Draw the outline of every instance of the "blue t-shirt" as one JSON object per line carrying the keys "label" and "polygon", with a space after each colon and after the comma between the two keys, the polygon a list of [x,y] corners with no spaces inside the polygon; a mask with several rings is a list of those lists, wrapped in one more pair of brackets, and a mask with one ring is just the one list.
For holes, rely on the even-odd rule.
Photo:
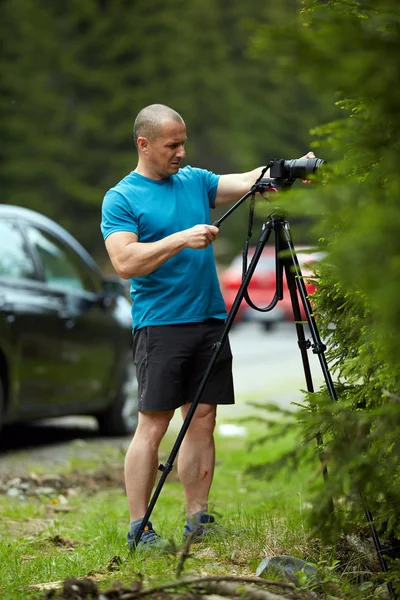
{"label": "blue t-shirt", "polygon": [[[210,171],[186,166],[177,173],[163,180],[153,180],[132,172],[106,193],[103,203],[101,229],[104,239],[114,232],[126,231],[138,234],[138,242],[155,242],[169,235],[196,225],[210,223],[210,207],[214,207],[219,177]],[[131,279],[132,316],[134,329],[156,325],[165,325],[203,321],[210,318],[226,319],[226,311],[217,276],[212,245],[204,249],[184,248],[150,274]]]}

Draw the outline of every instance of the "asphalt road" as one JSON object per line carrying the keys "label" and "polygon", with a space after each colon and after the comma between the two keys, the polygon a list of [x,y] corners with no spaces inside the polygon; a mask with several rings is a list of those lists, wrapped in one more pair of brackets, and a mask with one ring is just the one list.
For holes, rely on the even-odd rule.
{"label": "asphalt road", "polygon": [[[259,323],[240,323],[232,331],[230,335],[231,346],[234,359],[233,368],[236,401],[240,412],[248,410],[246,403],[252,401],[273,403],[285,408],[290,408],[293,402],[301,402],[303,395],[300,390],[306,387],[303,364],[297,341],[296,329],[293,323],[285,322],[277,325],[273,331],[266,332]],[[314,388],[318,389],[322,382],[323,378],[318,359],[310,349],[308,355],[313,377]],[[309,337],[306,330],[305,335]]]}
{"label": "asphalt road", "polygon": [[[239,323],[230,332],[230,338],[234,361],[233,369],[236,401],[236,405],[218,408],[218,426],[228,434],[235,434],[235,421],[242,416],[257,411],[249,403],[273,403],[289,409],[293,402],[302,402],[303,395],[300,390],[305,387],[304,371],[297,340],[295,328],[292,323],[281,323],[271,332],[265,332],[259,323]],[[9,469],[9,461],[14,462],[15,467],[20,460],[30,461],[51,459],[57,461],[58,455],[61,461],[70,443],[82,440],[88,444],[109,443],[109,438],[98,438],[95,421],[88,417],[70,417],[72,418],[55,419],[38,424],[5,428],[0,437],[0,475],[3,468]],[[312,370],[314,385],[316,390],[323,381],[322,374],[317,357],[309,350],[308,354]],[[178,431],[181,425],[181,419],[178,411],[171,424],[171,429]],[[114,442],[126,446],[128,441],[125,437]]]}

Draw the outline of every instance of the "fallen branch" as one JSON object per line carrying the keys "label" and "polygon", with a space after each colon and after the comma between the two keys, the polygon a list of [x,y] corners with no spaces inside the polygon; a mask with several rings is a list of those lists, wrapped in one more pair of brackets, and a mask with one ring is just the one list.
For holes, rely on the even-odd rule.
{"label": "fallen branch", "polygon": [[254,584],[260,586],[276,586],[291,591],[296,590],[293,584],[265,579],[258,577],[247,577],[225,576],[206,576],[204,577],[183,579],[140,591],[138,595],[142,596],[150,595],[156,592],[165,591],[176,588],[191,586],[198,584],[202,587],[204,583],[219,582],[233,582],[241,584]]}
{"label": "fallen branch", "polygon": [[[142,589],[142,581],[134,582],[131,587],[127,588],[119,583],[114,584],[113,589],[106,591],[99,591],[95,582],[89,578],[65,580],[63,584],[63,589],[58,595],[54,595],[54,585],[62,582],[55,582],[48,584],[47,590],[42,600],[52,598],[56,599],[81,600],[85,598],[102,598],[102,600],[140,600],[147,596],[159,597],[163,593],[174,591],[173,598],[179,598],[180,589],[185,600],[193,595],[209,595],[214,597],[245,598],[249,600],[288,600],[305,599],[310,597],[296,590],[293,584],[279,581],[269,580],[259,577],[219,576],[211,575],[206,577],[186,578],[146,589]],[[281,588],[283,595],[264,589],[272,586],[276,588]]]}

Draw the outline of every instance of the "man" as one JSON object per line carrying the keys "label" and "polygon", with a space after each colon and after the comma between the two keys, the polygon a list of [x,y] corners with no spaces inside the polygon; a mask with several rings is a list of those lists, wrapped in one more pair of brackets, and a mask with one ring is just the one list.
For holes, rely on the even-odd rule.
{"label": "man", "polygon": [[[123,279],[131,279],[132,312],[134,335],[133,350],[139,385],[139,413],[138,426],[125,458],[125,480],[131,521],[127,541],[131,548],[149,503],[157,472],[159,446],[176,408],[181,408],[182,418],[186,416],[212,354],[213,345],[220,337],[226,315],[225,306],[219,287],[211,244],[220,231],[210,224],[210,208],[236,201],[248,191],[261,173],[262,167],[243,174],[217,175],[208,171],[180,165],[185,156],[186,127],[182,117],[166,105],[154,104],[142,109],[135,120],[133,133],[138,155],[137,167],[106,194],[103,204],[101,227],[108,253],[116,271]],[[179,451],[177,466],[185,494],[187,517],[183,535],[194,534],[200,539],[210,530],[203,525],[214,524],[214,517],[208,513],[208,497],[214,471],[215,457],[213,433],[215,425],[217,404],[234,404],[230,346],[227,341],[216,362]],[[161,540],[149,521],[137,544],[151,546],[160,545]]]}

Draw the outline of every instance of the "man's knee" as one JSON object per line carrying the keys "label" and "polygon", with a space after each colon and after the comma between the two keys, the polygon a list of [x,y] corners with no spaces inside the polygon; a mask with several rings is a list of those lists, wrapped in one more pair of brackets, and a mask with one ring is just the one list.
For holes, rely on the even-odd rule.
{"label": "man's knee", "polygon": [[157,446],[164,436],[168,428],[171,419],[175,411],[140,411],[139,413],[138,424],[136,434],[139,437],[144,436],[146,440]]}
{"label": "man's knee", "polygon": [[209,432],[211,433],[214,431],[216,422],[216,405],[200,404],[196,408],[191,422],[190,429],[193,431],[197,431],[201,430],[205,432]]}

